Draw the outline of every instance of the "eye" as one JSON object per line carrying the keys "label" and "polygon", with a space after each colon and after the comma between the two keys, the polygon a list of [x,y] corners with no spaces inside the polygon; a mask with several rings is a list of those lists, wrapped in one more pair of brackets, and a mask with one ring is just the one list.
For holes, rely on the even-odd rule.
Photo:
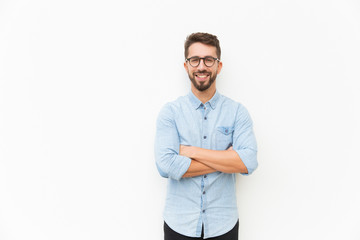
{"label": "eye", "polygon": [[190,58],[190,63],[193,64],[197,64],[199,62],[199,58],[195,57],[196,58]]}
{"label": "eye", "polygon": [[206,57],[205,60],[205,61],[207,65],[212,65],[213,64],[215,60],[214,59],[210,57]]}

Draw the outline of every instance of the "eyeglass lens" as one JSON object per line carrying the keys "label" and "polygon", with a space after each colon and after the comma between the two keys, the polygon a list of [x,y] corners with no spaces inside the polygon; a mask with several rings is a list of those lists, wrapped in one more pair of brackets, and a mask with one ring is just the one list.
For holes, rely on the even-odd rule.
{"label": "eyeglass lens", "polygon": [[214,65],[215,61],[215,59],[211,57],[200,58],[194,57],[195,58],[190,58],[189,61],[191,66],[196,67],[200,64],[201,59],[203,59],[204,64],[208,67],[210,67]]}

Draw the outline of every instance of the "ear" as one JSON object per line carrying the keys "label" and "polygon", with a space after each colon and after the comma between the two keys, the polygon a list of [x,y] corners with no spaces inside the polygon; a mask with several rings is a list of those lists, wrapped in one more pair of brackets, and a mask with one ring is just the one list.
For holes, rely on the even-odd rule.
{"label": "ear", "polygon": [[184,62],[184,67],[186,71],[187,73],[188,71],[188,69],[187,62]]}
{"label": "ear", "polygon": [[221,70],[223,65],[221,61],[218,63],[218,68],[217,66],[218,70],[217,68],[217,74],[220,74]]}

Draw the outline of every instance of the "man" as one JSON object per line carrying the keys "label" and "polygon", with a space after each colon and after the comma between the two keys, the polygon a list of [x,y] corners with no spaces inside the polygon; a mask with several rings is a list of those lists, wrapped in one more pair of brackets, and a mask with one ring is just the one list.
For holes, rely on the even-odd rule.
{"label": "man", "polygon": [[188,74],[191,81],[191,90],[189,94],[165,105],[158,116],[155,149],[156,164],[160,175],[168,179],[168,184],[166,202],[164,213],[164,240],[200,239],[233,240],[238,239],[238,215],[236,199],[236,173],[251,174],[257,167],[257,147],[250,117],[246,109],[240,104],[220,94],[216,89],[216,78],[222,68],[220,44],[216,36],[206,33],[193,33],[187,37],[185,44],[185,60],[184,67]]}

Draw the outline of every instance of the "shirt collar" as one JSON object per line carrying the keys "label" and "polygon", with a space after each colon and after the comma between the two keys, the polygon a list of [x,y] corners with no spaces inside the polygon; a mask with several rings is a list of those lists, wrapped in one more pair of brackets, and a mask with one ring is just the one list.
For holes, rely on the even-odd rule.
{"label": "shirt collar", "polygon": [[[190,102],[191,102],[192,106],[196,109],[197,109],[201,106],[202,102],[194,95],[192,91],[191,90],[189,94],[188,94]],[[208,102],[211,108],[214,109],[216,108],[216,104],[220,96],[220,95],[216,89],[216,91],[214,95]]]}

